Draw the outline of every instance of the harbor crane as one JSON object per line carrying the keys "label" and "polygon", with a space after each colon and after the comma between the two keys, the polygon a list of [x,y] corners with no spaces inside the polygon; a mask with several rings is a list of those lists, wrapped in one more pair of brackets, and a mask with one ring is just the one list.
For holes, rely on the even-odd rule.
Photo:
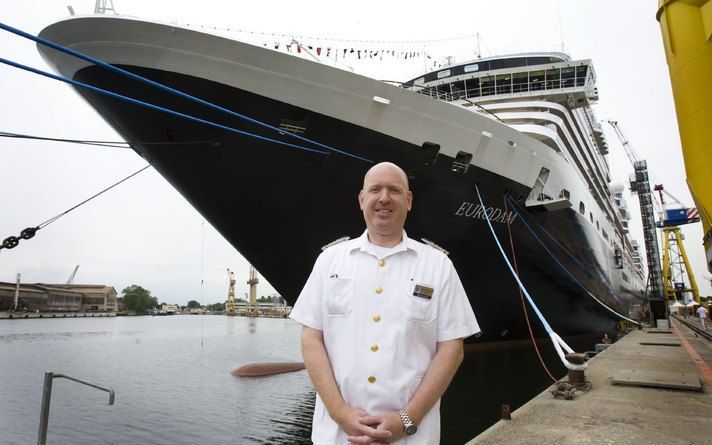
{"label": "harbor crane", "polygon": [[[608,121],[616,133],[636,173],[630,177],[631,190],[639,196],[649,272],[650,294],[651,298],[660,297],[665,297],[665,301],[676,300],[678,295],[682,296],[686,292],[690,292],[694,300],[699,303],[699,291],[682,242],[679,226],[700,221],[696,208],[687,208],[676,198],[663,189],[663,185],[655,185],[654,190],[659,193],[662,211],[656,224],[653,206],[654,202],[649,182],[646,162],[639,157],[623,133],[616,121]],[[664,251],[662,261],[662,270],[660,264],[656,228],[661,228],[663,232]],[[666,209],[663,193],[675,201],[679,207]],[[684,277],[685,272],[689,278],[690,286],[686,287]]]}
{"label": "harbor crane", "polygon": [[236,309],[235,294],[235,286],[236,280],[234,276],[234,272],[232,272],[228,267],[227,271],[229,276],[229,285],[227,301],[226,306],[226,312],[225,312],[227,316],[233,316],[237,315]]}
{"label": "harbor crane", "polygon": [[77,265],[73,271],[70,275],[66,283],[66,286],[69,286],[73,284],[76,274],[80,266],[81,265]]}
{"label": "harbor crane", "polygon": [[246,283],[250,286],[249,299],[249,306],[250,312],[257,312],[256,290],[259,280],[256,269],[252,266],[250,266],[249,279]]}
{"label": "harbor crane", "polygon": [[[658,192],[660,201],[663,208],[656,226],[662,229],[664,242],[662,269],[664,297],[668,300],[677,301],[679,296],[684,304],[684,293],[689,292],[692,296],[692,300],[699,304],[699,290],[683,244],[683,238],[679,226],[699,222],[700,218],[696,208],[686,206],[671,194],[665,190],[662,184],[656,184],[653,189]],[[666,206],[665,195],[675,201],[675,206]],[[688,276],[689,286],[686,285],[685,272]]]}
{"label": "harbor crane", "polygon": [[637,195],[639,199],[648,268],[648,275],[649,297],[653,299],[661,299],[663,295],[663,284],[658,241],[656,232],[654,203],[649,181],[647,162],[639,157],[619,127],[617,121],[609,120],[608,122],[614,130],[620,141],[634,169],[634,173],[630,177],[630,190]]}

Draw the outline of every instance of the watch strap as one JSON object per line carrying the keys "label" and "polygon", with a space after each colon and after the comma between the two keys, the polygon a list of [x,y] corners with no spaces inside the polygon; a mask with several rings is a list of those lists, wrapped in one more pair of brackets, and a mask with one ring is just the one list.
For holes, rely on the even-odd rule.
{"label": "watch strap", "polygon": [[405,409],[400,409],[399,413],[406,435],[411,435],[415,433],[417,429],[416,424],[410,418]]}

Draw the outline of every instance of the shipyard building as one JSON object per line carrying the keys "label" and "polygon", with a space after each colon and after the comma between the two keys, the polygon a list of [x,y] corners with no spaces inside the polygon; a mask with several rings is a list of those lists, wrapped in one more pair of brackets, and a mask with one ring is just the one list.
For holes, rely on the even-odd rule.
{"label": "shipyard building", "polygon": [[[117,292],[113,287],[104,285],[82,285],[46,284],[42,283],[30,284],[20,284],[18,289],[17,283],[0,282],[0,311],[10,311],[15,310],[19,311],[40,312],[117,312]],[[17,304],[14,303],[17,290]]]}

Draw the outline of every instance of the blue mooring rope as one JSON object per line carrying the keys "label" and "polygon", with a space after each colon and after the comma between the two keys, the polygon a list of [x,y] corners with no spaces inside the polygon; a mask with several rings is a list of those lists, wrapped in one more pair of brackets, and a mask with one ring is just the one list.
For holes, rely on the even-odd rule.
{"label": "blue mooring rope", "polygon": [[[276,127],[209,102],[146,78],[114,66],[76,51],[37,36],[28,33],[0,22],[0,28],[17,35],[86,61],[116,73],[181,97],[235,117],[269,129],[277,132],[337,153],[369,163],[373,163],[374,161],[312,140],[292,133],[286,132]],[[269,138],[257,137],[265,140],[280,143],[288,146],[318,153],[324,153],[317,150],[281,142]],[[211,124],[226,130],[230,127],[219,126],[219,124]],[[246,132],[239,133],[245,135],[258,136]],[[171,112],[182,117],[188,116],[175,112]],[[154,105],[155,109],[166,110]],[[199,120],[204,124],[209,121]],[[20,64],[12,65],[21,68]],[[124,96],[120,98],[131,99]],[[42,73],[31,70],[38,74]],[[238,132],[240,130],[230,129]]]}
{"label": "blue mooring rope", "polygon": [[[588,292],[590,291],[566,268],[542,241],[539,236],[535,233],[531,227],[522,216],[516,206],[512,205],[512,207],[519,217],[525,226],[556,263],[559,267],[585,291]],[[505,196],[511,204],[512,198],[507,195]]]}
{"label": "blue mooring rope", "polygon": [[272,139],[247,132],[209,121],[162,107],[125,96],[87,84],[50,73],[5,59],[0,57],[0,62],[7,65],[60,81],[104,95],[144,107],[155,110],[210,126],[218,128],[241,135],[298,149],[323,155],[328,155],[328,152],[318,150],[289,143]]}
{"label": "blue mooring rope", "polygon": [[[566,273],[586,292],[590,292],[590,290],[571,274],[568,270],[553,254],[536,234],[531,227],[522,216],[518,209],[518,206],[511,196],[506,195],[506,197],[521,220],[529,231],[537,240],[540,244]],[[589,270],[582,263],[553,237],[546,229],[539,225],[538,225],[560,248],[584,270]],[[607,289],[618,298],[622,298],[612,289],[606,285]]]}
{"label": "blue mooring rope", "polygon": [[[488,218],[484,218],[500,251],[502,256],[516,281],[526,297],[534,311],[543,325],[546,331],[550,336],[554,333],[553,330],[541,313],[518,276],[507,256],[500,242],[495,233],[492,225]],[[477,184],[475,184],[476,191],[480,204],[483,208],[485,207]]]}
{"label": "blue mooring rope", "polygon": [[[535,222],[538,228],[539,228],[570,258],[583,270],[589,274],[590,277],[592,274],[588,268],[575,256],[570,252],[548,231],[544,227],[539,224]],[[618,298],[622,299],[620,295],[614,290],[604,281],[604,284],[609,291]],[[508,194],[508,197],[514,206],[517,206],[517,203]]]}
{"label": "blue mooring rope", "polygon": [[[518,209],[518,205],[511,196],[505,194],[505,197],[510,203],[524,225],[551,257],[565,273],[589,295],[610,311],[619,317],[639,325],[639,323],[618,313],[594,296],[592,292],[571,273],[558,259],[544,243],[527,222],[519,211]],[[555,239],[543,227],[539,226],[543,230],[557,243],[557,245],[576,261],[584,270],[585,266],[570,253]],[[604,284],[609,291],[618,298],[622,299],[619,295],[604,282]]]}

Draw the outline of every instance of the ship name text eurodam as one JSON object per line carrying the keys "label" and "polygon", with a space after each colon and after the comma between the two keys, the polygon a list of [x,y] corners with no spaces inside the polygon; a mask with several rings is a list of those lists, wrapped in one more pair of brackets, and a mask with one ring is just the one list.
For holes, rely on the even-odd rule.
{"label": "ship name text eurodam", "polygon": [[514,222],[517,216],[517,214],[511,211],[503,211],[502,209],[494,207],[485,207],[482,205],[463,201],[459,209],[455,212],[454,216],[459,216],[471,218],[487,219],[491,221],[510,224]]}

